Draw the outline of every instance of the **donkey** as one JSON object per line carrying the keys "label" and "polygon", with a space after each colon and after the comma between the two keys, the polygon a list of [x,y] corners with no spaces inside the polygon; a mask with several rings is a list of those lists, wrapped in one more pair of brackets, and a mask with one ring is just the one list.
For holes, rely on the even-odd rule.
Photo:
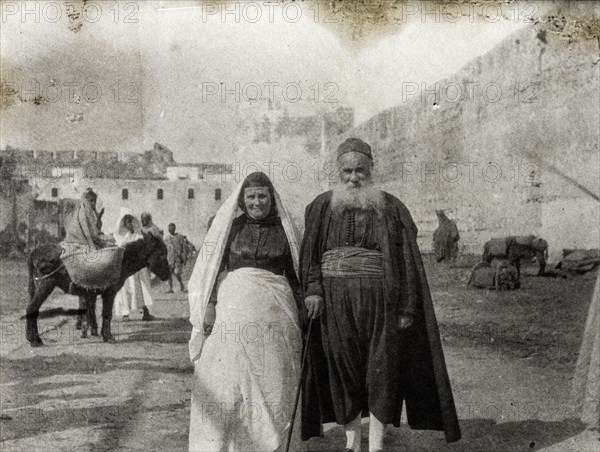
{"label": "donkey", "polygon": [[32,347],[38,347],[43,345],[38,330],[38,318],[40,307],[57,286],[66,293],[79,296],[85,298],[87,313],[85,323],[82,327],[82,337],[87,337],[87,330],[90,325],[92,335],[97,335],[97,326],[95,320],[95,303],[97,295],[101,295],[103,301],[101,334],[105,342],[112,343],[116,342],[111,332],[111,325],[112,313],[115,296],[122,287],[126,279],[146,266],[163,281],[169,280],[170,272],[167,259],[167,247],[161,239],[149,233],[143,233],[143,238],[126,244],[124,250],[120,277],[117,283],[104,289],[89,290],[76,285],[72,280],[60,259],[61,249],[59,245],[45,245],[35,248],[28,258],[30,302],[26,310],[26,337]]}
{"label": "donkey", "polygon": [[[491,263],[494,258],[508,259],[511,264],[515,266],[519,279],[520,277],[520,267],[521,259],[532,259],[535,257],[539,264],[538,276],[543,276],[545,272],[546,264],[548,257],[548,242],[544,239],[531,236],[525,237],[509,236],[502,239],[492,239],[485,243],[482,258],[483,262]],[[502,251],[493,245],[503,241],[504,246]]]}

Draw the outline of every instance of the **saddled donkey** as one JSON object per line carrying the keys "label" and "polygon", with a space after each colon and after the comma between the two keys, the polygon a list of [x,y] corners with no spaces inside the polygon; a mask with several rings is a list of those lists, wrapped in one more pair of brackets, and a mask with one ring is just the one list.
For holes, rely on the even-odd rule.
{"label": "saddled donkey", "polygon": [[28,258],[30,303],[26,311],[27,326],[26,331],[26,337],[32,347],[43,346],[38,330],[38,318],[40,307],[57,286],[66,293],[80,296],[85,299],[87,312],[82,330],[82,337],[87,337],[87,329],[91,326],[91,335],[97,335],[97,326],[95,320],[95,304],[97,295],[101,295],[103,300],[101,333],[104,341],[111,343],[116,342],[111,332],[111,325],[112,313],[115,296],[122,287],[126,279],[146,266],[163,281],[168,280],[170,274],[167,258],[167,250],[163,241],[154,235],[144,233],[143,238],[126,244],[123,255],[120,277],[116,284],[105,289],[97,290],[85,289],[73,283],[60,258],[61,248],[57,245],[44,245],[33,250]]}
{"label": "saddled donkey", "polygon": [[485,262],[491,263],[494,258],[506,259],[516,267],[519,278],[520,276],[520,263],[521,259],[527,259],[531,260],[535,257],[539,264],[538,276],[543,276],[545,272],[546,263],[548,256],[548,244],[546,240],[532,236],[521,237],[515,236],[511,236],[501,239],[498,238],[492,239],[485,243],[482,259]]}

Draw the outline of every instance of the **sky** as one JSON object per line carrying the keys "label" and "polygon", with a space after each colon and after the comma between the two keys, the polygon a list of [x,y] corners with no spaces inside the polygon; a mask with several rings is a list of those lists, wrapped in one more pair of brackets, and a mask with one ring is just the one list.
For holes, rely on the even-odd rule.
{"label": "sky", "polygon": [[[191,162],[224,160],[241,139],[238,123],[244,112],[254,112],[252,100],[259,93],[291,111],[322,112],[342,106],[353,107],[357,124],[385,109],[402,104],[407,84],[430,84],[451,75],[528,23],[530,13],[541,14],[543,2],[530,3],[528,8],[470,9],[463,5],[459,15],[438,5],[415,2],[401,3],[386,11],[369,10],[369,15],[325,9],[324,4],[312,2],[289,4],[261,2],[88,2],[77,21],[68,18],[67,2],[5,2],[0,3],[2,10],[0,35],[2,88],[0,149],[9,146],[33,149],[143,152],[157,142],[171,148],[177,161]],[[386,20],[375,21],[382,13]]]}

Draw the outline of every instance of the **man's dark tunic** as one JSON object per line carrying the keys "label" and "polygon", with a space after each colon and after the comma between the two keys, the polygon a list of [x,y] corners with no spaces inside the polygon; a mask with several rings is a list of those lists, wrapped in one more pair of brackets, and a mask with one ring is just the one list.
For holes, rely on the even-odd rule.
{"label": "man's dark tunic", "polygon": [[[459,440],[460,432],[427,282],[416,242],[416,227],[406,207],[391,195],[384,193],[385,205],[382,216],[370,211],[352,210],[336,215],[330,207],[331,191],[318,196],[306,209],[306,228],[301,254],[301,273],[304,296],[321,295],[325,300],[325,311],[311,339],[308,374],[304,385],[303,410],[303,440],[319,435],[321,422],[348,423],[360,413],[371,412],[382,422],[399,426],[403,401],[406,401],[409,425],[414,428],[444,430],[448,441]],[[321,261],[324,253],[338,247],[357,247],[383,253],[383,277],[364,277],[350,278],[322,277]],[[414,325],[406,330],[399,330],[399,316],[413,314]]]}

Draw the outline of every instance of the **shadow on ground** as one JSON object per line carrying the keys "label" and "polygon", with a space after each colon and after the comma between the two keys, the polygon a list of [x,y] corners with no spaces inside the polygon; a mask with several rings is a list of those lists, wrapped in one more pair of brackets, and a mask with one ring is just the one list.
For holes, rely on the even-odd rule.
{"label": "shadow on ground", "polygon": [[[174,414],[187,419],[189,411],[189,402],[185,401],[157,406],[144,406],[143,401],[148,395],[144,389],[160,374],[169,374],[184,375],[193,373],[192,365],[178,366],[168,359],[154,359],[146,357],[134,358],[88,357],[77,354],[62,354],[57,356],[34,356],[24,359],[4,359],[0,371],[0,381],[12,383],[4,391],[6,396],[3,401],[0,418],[3,441],[37,436],[44,433],[56,433],[80,427],[96,426],[102,430],[103,441],[97,446],[104,450],[111,450],[117,447],[119,440],[132,425],[138,417],[155,412]],[[115,378],[109,372],[118,370],[128,370],[141,371],[133,387],[137,390],[129,394],[122,403],[99,405],[110,395],[100,392],[87,392],[53,395],[43,394],[52,391],[71,390],[75,387],[93,384],[86,380],[88,375],[98,376],[98,379]],[[66,375],[73,375],[73,381],[68,383],[41,383],[32,381]]]}
{"label": "shadow on ground", "polygon": [[[187,318],[174,318],[162,319],[158,318],[150,322],[139,321],[135,323],[130,334],[124,339],[117,338],[120,343],[143,342],[153,342],[167,344],[172,343],[183,344],[187,344],[190,338],[192,326]],[[131,324],[134,322],[128,322]]]}
{"label": "shadow on ground", "polygon": [[[65,309],[61,307],[57,307],[59,308],[40,309],[38,319],[43,319],[52,318],[60,316],[75,316],[79,313],[79,309]],[[24,313],[20,318],[20,320],[23,320],[27,317]]]}
{"label": "shadow on ground", "polygon": [[[491,419],[471,419],[460,421],[462,433],[462,440],[454,443],[445,443],[443,432],[410,430],[405,424],[399,429],[388,429],[383,449],[396,452],[425,452],[436,451],[463,452],[490,451],[497,452],[538,450],[561,442],[580,433],[585,429],[585,425],[574,419],[552,422],[547,422],[535,420],[526,420],[515,422],[497,423]],[[336,426],[325,433],[325,438],[313,438],[308,443],[308,447],[311,452],[342,450],[345,444],[345,435],[342,427]],[[368,451],[368,425],[363,424],[362,449]]]}

